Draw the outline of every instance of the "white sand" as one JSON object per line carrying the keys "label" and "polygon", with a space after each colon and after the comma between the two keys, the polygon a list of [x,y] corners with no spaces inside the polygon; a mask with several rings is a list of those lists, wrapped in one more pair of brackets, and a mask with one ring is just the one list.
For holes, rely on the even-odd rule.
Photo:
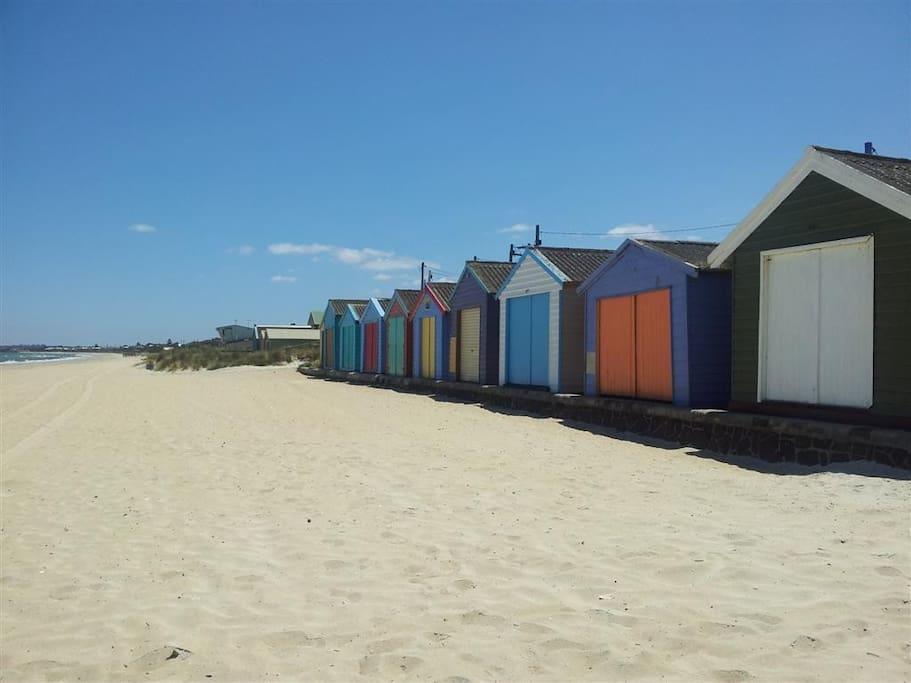
{"label": "white sand", "polygon": [[120,358],[0,368],[2,423],[2,679],[7,681],[56,679],[314,680],[318,679],[527,680],[708,679],[899,681],[911,678],[909,606],[911,486],[905,479],[793,469],[797,476],[769,473],[755,460],[729,464],[633,439],[611,438],[546,419],[497,413],[475,406],[304,378],[289,367],[172,374],[147,372]]}

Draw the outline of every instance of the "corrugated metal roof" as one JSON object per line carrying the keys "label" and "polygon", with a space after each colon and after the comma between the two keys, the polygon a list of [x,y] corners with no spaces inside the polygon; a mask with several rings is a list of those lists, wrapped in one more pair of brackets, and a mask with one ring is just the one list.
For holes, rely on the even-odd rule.
{"label": "corrugated metal roof", "polygon": [[368,300],[360,299],[330,299],[329,304],[336,315],[343,315],[347,306],[350,304],[366,304]]}
{"label": "corrugated metal roof", "polygon": [[466,266],[471,270],[481,283],[483,288],[489,293],[494,293],[497,291],[508,276],[514,264],[508,262],[488,261],[478,261],[472,260],[466,262]]}
{"label": "corrugated metal roof", "polygon": [[448,309],[450,300],[455,289],[455,283],[447,282],[428,282],[427,286],[433,293],[444,305]]}
{"label": "corrugated metal roof", "polygon": [[388,310],[391,304],[392,299],[388,298],[382,298],[377,300],[381,308],[384,313]]}
{"label": "corrugated metal roof", "polygon": [[352,303],[351,306],[356,314],[358,319],[362,316],[368,304],[365,302],[363,303]]}
{"label": "corrugated metal roof", "polygon": [[719,244],[715,242],[675,241],[633,239],[632,241],[665,254],[694,267],[700,269],[708,268],[708,256]]}
{"label": "corrugated metal roof", "polygon": [[881,156],[828,148],[817,146],[812,147],[821,153],[840,161],[869,176],[908,194],[911,194],[911,160],[905,158]]}
{"label": "corrugated metal roof", "polygon": [[408,314],[412,311],[419,299],[421,294],[421,290],[409,289],[395,289],[393,297],[399,296],[406,307]]}
{"label": "corrugated metal roof", "polygon": [[571,282],[582,282],[612,254],[614,250],[588,249],[557,247],[548,247],[541,246],[533,248],[553,264],[568,277]]}

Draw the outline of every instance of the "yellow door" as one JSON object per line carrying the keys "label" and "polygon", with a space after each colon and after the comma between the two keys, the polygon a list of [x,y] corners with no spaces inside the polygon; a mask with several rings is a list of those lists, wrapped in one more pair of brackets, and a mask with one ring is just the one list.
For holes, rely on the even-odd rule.
{"label": "yellow door", "polygon": [[421,319],[421,376],[425,378],[435,378],[435,319],[431,317]]}

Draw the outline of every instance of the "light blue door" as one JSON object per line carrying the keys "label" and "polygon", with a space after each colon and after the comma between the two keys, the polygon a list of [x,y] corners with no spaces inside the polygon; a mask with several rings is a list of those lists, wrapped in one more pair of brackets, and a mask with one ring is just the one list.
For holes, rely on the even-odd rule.
{"label": "light blue door", "polygon": [[548,386],[549,310],[549,293],[507,299],[507,383],[512,384],[540,386]]}

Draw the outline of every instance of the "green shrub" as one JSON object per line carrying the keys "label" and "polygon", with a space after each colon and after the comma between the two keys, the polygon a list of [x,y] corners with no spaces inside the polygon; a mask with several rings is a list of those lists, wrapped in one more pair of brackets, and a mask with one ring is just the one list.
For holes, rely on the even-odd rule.
{"label": "green shrub", "polygon": [[318,348],[315,355],[310,348],[291,347],[262,351],[237,351],[209,345],[197,345],[149,353],[144,360],[146,369],[157,371],[196,370],[213,370],[221,368],[247,365],[264,366],[285,364],[294,361],[307,360],[318,355]]}

